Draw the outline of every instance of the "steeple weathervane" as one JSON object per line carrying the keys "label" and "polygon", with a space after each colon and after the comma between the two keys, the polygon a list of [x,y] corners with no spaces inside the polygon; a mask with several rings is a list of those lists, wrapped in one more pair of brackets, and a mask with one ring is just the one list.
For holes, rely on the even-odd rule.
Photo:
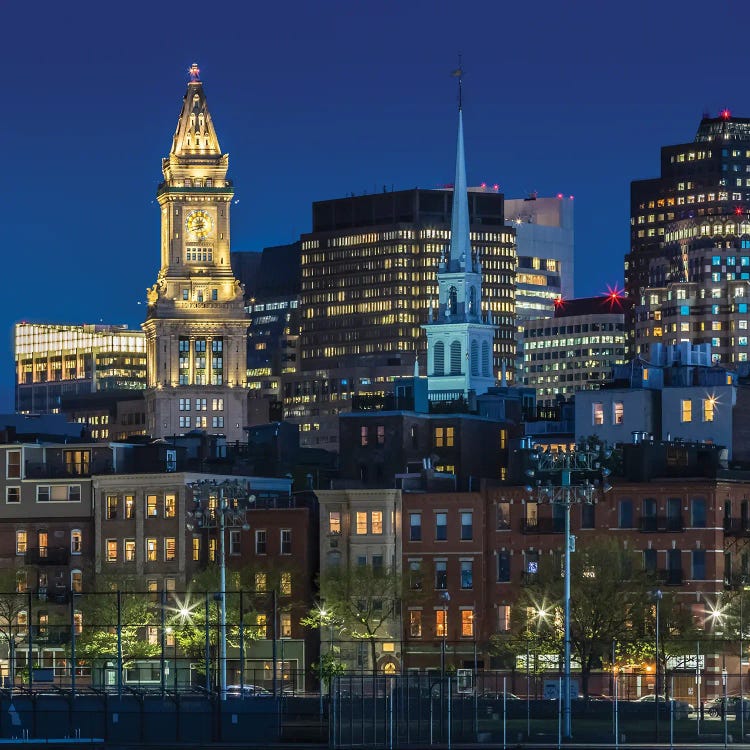
{"label": "steeple weathervane", "polygon": [[458,78],[458,106],[459,112],[462,108],[462,78],[464,74],[462,67],[462,56],[459,52],[458,60],[459,58],[459,63],[458,68],[451,73],[451,76]]}
{"label": "steeple weathervane", "polygon": [[459,67],[452,72],[452,76],[458,78],[459,86],[459,106],[458,113],[459,117],[456,162],[456,171],[454,183],[450,254],[448,271],[458,270],[461,265],[467,262],[471,263],[471,256],[468,199],[465,163],[462,112],[462,79],[464,72],[461,66],[461,58],[459,54]]}
{"label": "steeple weathervane", "polygon": [[196,82],[200,80],[200,70],[197,63],[193,63],[188,71],[190,76],[190,82]]}

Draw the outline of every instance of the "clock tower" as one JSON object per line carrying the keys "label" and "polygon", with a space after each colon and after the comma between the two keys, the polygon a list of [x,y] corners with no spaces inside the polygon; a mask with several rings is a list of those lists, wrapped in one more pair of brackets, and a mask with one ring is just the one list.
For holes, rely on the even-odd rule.
{"label": "clock tower", "polygon": [[156,283],[148,291],[148,315],[142,326],[147,338],[147,386],[146,395],[147,429],[155,438],[185,433],[195,429],[225,435],[230,442],[243,439],[247,408],[246,374],[247,318],[244,309],[243,288],[232,272],[230,261],[230,209],[234,192],[231,181],[227,180],[228,154],[222,154],[208,108],[197,64],[190,69],[190,77],[169,156],[162,160],[163,181],[156,192],[161,214],[161,264]]}

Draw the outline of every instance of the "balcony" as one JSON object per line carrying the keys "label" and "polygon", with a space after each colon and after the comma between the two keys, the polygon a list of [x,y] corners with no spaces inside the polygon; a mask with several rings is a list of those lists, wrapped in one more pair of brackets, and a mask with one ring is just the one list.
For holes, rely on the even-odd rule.
{"label": "balcony", "polygon": [[659,578],[664,585],[671,586],[680,586],[683,582],[683,572],[681,568],[679,569],[668,569],[659,571]]}
{"label": "balcony", "polygon": [[69,564],[70,554],[69,547],[61,546],[59,547],[44,547],[28,548],[24,556],[24,562],[28,565],[48,565],[63,566]]}
{"label": "balcony", "polygon": [[538,518],[536,519],[522,519],[520,527],[521,533],[526,534],[545,534],[564,533],[564,518]]}
{"label": "balcony", "polygon": [[25,475],[26,479],[72,479],[101,474],[109,474],[113,473],[112,461],[97,461],[77,463],[43,462],[34,462],[26,461]]}
{"label": "balcony", "polygon": [[676,516],[657,516],[649,515],[647,516],[640,516],[639,521],[639,530],[643,533],[674,532],[682,532],[684,529],[682,515]]}
{"label": "balcony", "polygon": [[750,537],[750,519],[746,518],[733,518],[725,517],[723,520],[723,525],[725,536],[744,538]]}

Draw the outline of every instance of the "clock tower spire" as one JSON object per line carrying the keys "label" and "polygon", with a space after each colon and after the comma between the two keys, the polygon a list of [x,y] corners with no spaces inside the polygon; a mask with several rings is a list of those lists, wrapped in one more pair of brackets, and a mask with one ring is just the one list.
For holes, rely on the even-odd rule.
{"label": "clock tower spire", "polygon": [[197,429],[224,435],[231,441],[242,439],[246,420],[246,334],[248,324],[240,281],[235,279],[230,262],[230,209],[234,193],[231,181],[227,179],[228,154],[222,153],[207,103],[197,64],[193,64],[169,155],[162,160],[163,180],[156,193],[161,212],[161,263],[156,283],[148,291],[148,314],[143,326],[147,339],[147,381],[146,404],[149,432],[157,438]]}

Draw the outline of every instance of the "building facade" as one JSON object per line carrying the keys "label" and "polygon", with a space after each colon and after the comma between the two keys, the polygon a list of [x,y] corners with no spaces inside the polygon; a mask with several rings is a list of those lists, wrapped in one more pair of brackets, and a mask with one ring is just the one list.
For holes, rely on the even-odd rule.
{"label": "building facade", "polygon": [[222,153],[207,105],[197,66],[193,66],[169,156],[162,161],[163,180],[156,194],[161,211],[161,265],[155,285],[148,291],[148,316],[143,325],[147,343],[147,430],[155,437],[183,433],[195,428],[226,435],[231,442],[243,438],[247,405],[246,374],[247,325],[242,286],[232,272],[230,260],[230,209],[234,193],[232,183],[227,178],[228,154]]}
{"label": "building facade", "polygon": [[[703,116],[693,142],[662,147],[660,177],[631,182],[631,234],[630,251],[625,259],[625,289],[631,300],[640,301],[649,287],[665,288],[671,283],[699,281],[695,273],[721,273],[721,268],[705,269],[706,263],[696,263],[695,249],[715,247],[734,250],[731,254],[740,255],[744,243],[750,242],[750,225],[747,219],[750,208],[750,119],[732,116],[727,109],[714,118]],[[635,353],[635,322],[631,314],[628,325],[630,352]],[[726,272],[740,274],[748,269],[727,268]]]}
{"label": "building facade", "polygon": [[559,398],[568,399],[578,391],[596,389],[609,380],[614,366],[625,362],[625,311],[629,305],[626,299],[603,297],[566,301],[556,307],[555,317],[527,320],[525,335],[523,385],[536,388],[538,405],[553,406]]}
{"label": "building facade", "polygon": [[127,326],[40,324],[22,322],[15,325],[14,342],[16,369],[16,411],[31,414],[57,413],[61,411],[63,399],[93,393],[144,389],[146,384],[146,363],[145,338],[143,332],[127,330]]}

